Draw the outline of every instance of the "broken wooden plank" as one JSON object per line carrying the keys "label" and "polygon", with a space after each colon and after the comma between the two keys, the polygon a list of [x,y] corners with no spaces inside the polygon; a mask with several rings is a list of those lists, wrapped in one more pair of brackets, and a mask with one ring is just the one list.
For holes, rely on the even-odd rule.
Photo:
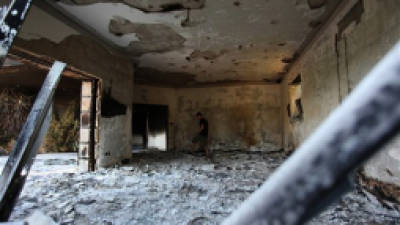
{"label": "broken wooden plank", "polygon": [[54,94],[60,80],[62,73],[67,64],[56,61],[48,74],[46,79],[36,99],[28,118],[21,131],[16,144],[13,150],[9,156],[0,178],[0,221],[7,221],[22,189],[40,144],[47,130],[51,114],[50,107],[53,101]]}

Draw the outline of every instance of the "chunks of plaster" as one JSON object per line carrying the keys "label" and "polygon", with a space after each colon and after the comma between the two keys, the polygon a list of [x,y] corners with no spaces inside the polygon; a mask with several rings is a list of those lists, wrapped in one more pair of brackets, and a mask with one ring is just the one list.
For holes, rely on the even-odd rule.
{"label": "chunks of plaster", "polygon": [[163,24],[152,24],[134,23],[124,18],[118,16],[114,16],[114,18],[110,21],[109,26],[109,31],[114,34],[120,36],[125,34],[129,34],[134,33],[140,41],[132,41],[127,48],[131,52],[135,55],[140,55],[149,52],[165,52],[181,48],[183,45],[186,39],[180,35],[178,33],[168,26]]}
{"label": "chunks of plaster", "polygon": [[36,211],[22,224],[37,225],[56,225],[52,218],[46,215],[40,211]]}
{"label": "chunks of plaster", "polygon": [[86,5],[98,3],[123,3],[127,5],[145,12],[164,12],[180,10],[189,9],[200,9],[204,7],[206,0],[61,0],[61,2],[72,5]]}

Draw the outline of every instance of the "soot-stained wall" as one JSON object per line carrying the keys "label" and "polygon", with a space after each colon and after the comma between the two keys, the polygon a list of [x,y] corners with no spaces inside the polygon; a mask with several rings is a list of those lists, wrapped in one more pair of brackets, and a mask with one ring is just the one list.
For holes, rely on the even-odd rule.
{"label": "soot-stained wall", "polygon": [[210,144],[213,149],[251,149],[274,150],[280,145],[280,134],[281,128],[280,124],[281,100],[279,85],[244,85],[242,86],[227,86],[202,88],[178,89],[176,94],[177,98],[177,119],[176,144],[179,149],[190,149],[191,141],[199,128],[198,122],[195,118],[195,115],[198,111],[204,114],[209,123],[209,128]]}
{"label": "soot-stained wall", "polygon": [[[336,14],[336,16],[327,27],[323,34],[315,41],[307,51],[294,65],[282,85],[283,105],[287,105],[295,93],[290,92],[289,83],[299,74],[303,75],[301,85],[302,91],[301,96],[304,107],[304,118],[303,122],[292,124],[288,116],[282,113],[284,128],[284,145],[287,150],[292,146],[298,147],[297,138],[303,141],[343,100],[393,46],[400,41],[400,29],[399,25],[400,17],[400,2],[396,0],[387,0],[383,1],[375,0],[356,1],[352,0],[347,2],[346,10]],[[399,137],[394,141],[381,153],[369,162],[364,168],[364,172],[367,177],[383,182],[400,186],[400,168]],[[400,199],[400,195],[395,197]]]}
{"label": "soot-stained wall", "polygon": [[[28,22],[24,24],[15,45],[39,54],[46,55],[94,75],[101,79],[101,86],[108,101],[104,101],[102,107],[106,114],[100,118],[99,125],[99,145],[98,152],[96,152],[97,166],[102,167],[111,166],[120,163],[122,160],[131,159],[131,118],[133,97],[134,69],[131,59],[111,51],[91,38],[81,35],[77,31],[54,18],[37,8],[33,7],[27,17]],[[46,29],[40,30],[40,35],[35,35],[34,31],[39,27],[43,27],[46,23]],[[119,107],[116,114],[114,108],[116,103]],[[114,104],[109,105],[110,101]]]}
{"label": "soot-stained wall", "polygon": [[281,138],[280,134],[281,130],[280,121],[280,92],[279,85],[250,85],[228,86],[196,88],[162,88],[140,85],[135,86],[134,101],[136,103],[168,105],[170,112],[169,143],[170,149],[183,150],[191,150],[191,141],[199,129],[199,124],[195,117],[196,112],[202,112],[209,122],[210,134],[211,148],[216,150],[221,149],[245,149],[276,150],[280,145]]}

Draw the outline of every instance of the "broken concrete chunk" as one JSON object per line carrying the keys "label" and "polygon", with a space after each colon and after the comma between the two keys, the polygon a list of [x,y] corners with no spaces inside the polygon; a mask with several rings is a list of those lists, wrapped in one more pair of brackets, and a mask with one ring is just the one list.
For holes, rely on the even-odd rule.
{"label": "broken concrete chunk", "polygon": [[27,224],[32,225],[56,225],[58,224],[54,222],[52,218],[46,215],[40,211],[35,211],[26,221]]}

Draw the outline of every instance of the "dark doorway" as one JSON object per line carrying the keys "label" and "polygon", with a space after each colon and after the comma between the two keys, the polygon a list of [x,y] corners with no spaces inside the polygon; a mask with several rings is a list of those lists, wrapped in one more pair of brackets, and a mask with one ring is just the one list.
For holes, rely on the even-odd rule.
{"label": "dark doorway", "polygon": [[155,149],[165,151],[168,149],[168,106],[160,105],[134,104],[133,107],[132,131],[133,137],[133,150],[142,149]]}
{"label": "dark doorway", "polygon": [[136,149],[143,149],[147,148],[148,140],[147,136],[148,124],[148,111],[146,105],[138,104],[134,104],[133,107],[132,131],[133,137],[133,148]]}

